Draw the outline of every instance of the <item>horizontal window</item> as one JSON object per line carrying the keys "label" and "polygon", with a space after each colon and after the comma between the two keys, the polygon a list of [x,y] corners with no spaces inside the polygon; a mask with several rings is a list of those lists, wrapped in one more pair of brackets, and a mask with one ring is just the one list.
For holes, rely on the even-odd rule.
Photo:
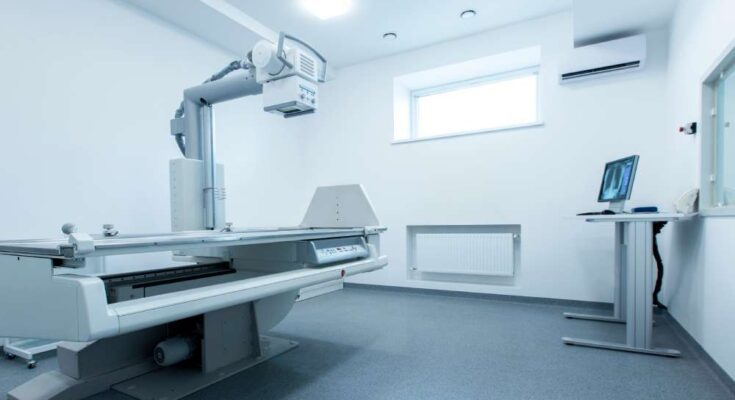
{"label": "horizontal window", "polygon": [[412,126],[410,139],[417,139],[482,132],[528,125],[539,123],[538,96],[538,71],[534,69],[510,74],[497,75],[425,89],[416,90],[411,93]]}

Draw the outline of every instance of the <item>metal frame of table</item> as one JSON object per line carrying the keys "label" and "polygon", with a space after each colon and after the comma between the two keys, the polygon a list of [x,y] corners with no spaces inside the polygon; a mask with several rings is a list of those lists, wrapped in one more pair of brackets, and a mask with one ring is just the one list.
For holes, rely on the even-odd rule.
{"label": "metal frame of table", "polygon": [[681,356],[680,351],[673,349],[657,348],[652,345],[653,317],[654,260],[653,255],[653,223],[660,221],[674,221],[688,219],[693,215],[679,214],[656,214],[628,214],[589,216],[584,218],[588,222],[611,222],[615,224],[615,285],[613,314],[609,316],[574,313],[563,313],[566,318],[626,324],[626,342],[622,343],[567,337],[562,338],[564,344],[673,357]]}

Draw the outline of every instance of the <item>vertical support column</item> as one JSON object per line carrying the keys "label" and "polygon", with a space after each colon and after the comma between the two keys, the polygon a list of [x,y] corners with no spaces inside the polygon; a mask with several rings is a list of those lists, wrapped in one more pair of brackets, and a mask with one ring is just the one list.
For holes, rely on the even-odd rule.
{"label": "vertical support column", "polygon": [[216,197],[217,193],[216,182],[216,174],[214,138],[214,121],[213,110],[210,105],[202,106],[200,111],[202,139],[202,155],[204,179],[204,215],[205,229],[214,229],[216,221]]}
{"label": "vertical support column", "polygon": [[186,97],[184,100],[185,120],[185,129],[186,151],[185,157],[190,159],[202,160],[201,143],[201,110],[202,106],[197,102]]}
{"label": "vertical support column", "polygon": [[615,285],[614,292],[614,308],[613,317],[621,321],[625,321],[626,315],[626,288],[627,284],[626,263],[627,241],[625,229],[625,223],[621,222],[615,222],[615,250],[614,258],[615,276],[614,281]]}
{"label": "vertical support column", "polygon": [[[225,195],[223,185],[218,185],[214,147],[214,121],[212,108],[215,104],[251,95],[261,94],[263,90],[255,78],[253,69],[249,69],[243,74],[239,74],[208,82],[185,90],[184,95],[185,134],[186,142],[186,158],[202,160],[204,177],[203,182],[204,189],[203,198],[203,213],[202,224],[204,229],[214,229],[224,226],[224,212],[223,201]],[[219,199],[220,207],[216,206]]]}
{"label": "vertical support column", "polygon": [[628,250],[626,259],[627,279],[627,345],[636,348],[651,349],[652,312],[653,267],[652,252],[652,223],[648,221],[638,221],[636,222],[627,222]]}
{"label": "vertical support column", "polygon": [[262,355],[262,350],[260,344],[260,338],[254,304],[251,302],[223,309],[204,314],[202,349],[202,369],[205,374],[245,359],[256,359]]}

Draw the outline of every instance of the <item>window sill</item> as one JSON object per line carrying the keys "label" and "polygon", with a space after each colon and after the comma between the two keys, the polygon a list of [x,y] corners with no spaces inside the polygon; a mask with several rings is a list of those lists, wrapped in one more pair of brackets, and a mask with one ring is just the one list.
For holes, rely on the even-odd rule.
{"label": "window sill", "polygon": [[735,217],[735,207],[731,206],[727,207],[717,207],[709,208],[699,211],[699,215],[703,217]]}
{"label": "window sill", "polygon": [[540,127],[544,125],[544,121],[539,121],[531,123],[509,126],[475,131],[463,132],[417,138],[400,139],[392,140],[392,145],[426,141],[473,135],[488,133],[495,133],[503,131],[522,129],[536,127]]}

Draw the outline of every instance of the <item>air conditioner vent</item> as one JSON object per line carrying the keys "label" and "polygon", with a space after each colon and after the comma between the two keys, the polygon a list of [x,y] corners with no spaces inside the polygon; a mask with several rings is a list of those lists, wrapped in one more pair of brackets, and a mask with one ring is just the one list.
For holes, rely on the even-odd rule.
{"label": "air conditioner vent", "polygon": [[646,55],[646,38],[643,34],[620,39],[594,44],[573,49],[562,62],[560,74],[560,82],[565,83],[592,78],[642,69],[645,65]]}
{"label": "air conditioner vent", "polygon": [[578,78],[595,75],[602,74],[615,71],[620,71],[630,69],[635,69],[640,67],[641,63],[640,60],[612,65],[594,68],[562,74],[561,78],[563,81],[571,79]]}

